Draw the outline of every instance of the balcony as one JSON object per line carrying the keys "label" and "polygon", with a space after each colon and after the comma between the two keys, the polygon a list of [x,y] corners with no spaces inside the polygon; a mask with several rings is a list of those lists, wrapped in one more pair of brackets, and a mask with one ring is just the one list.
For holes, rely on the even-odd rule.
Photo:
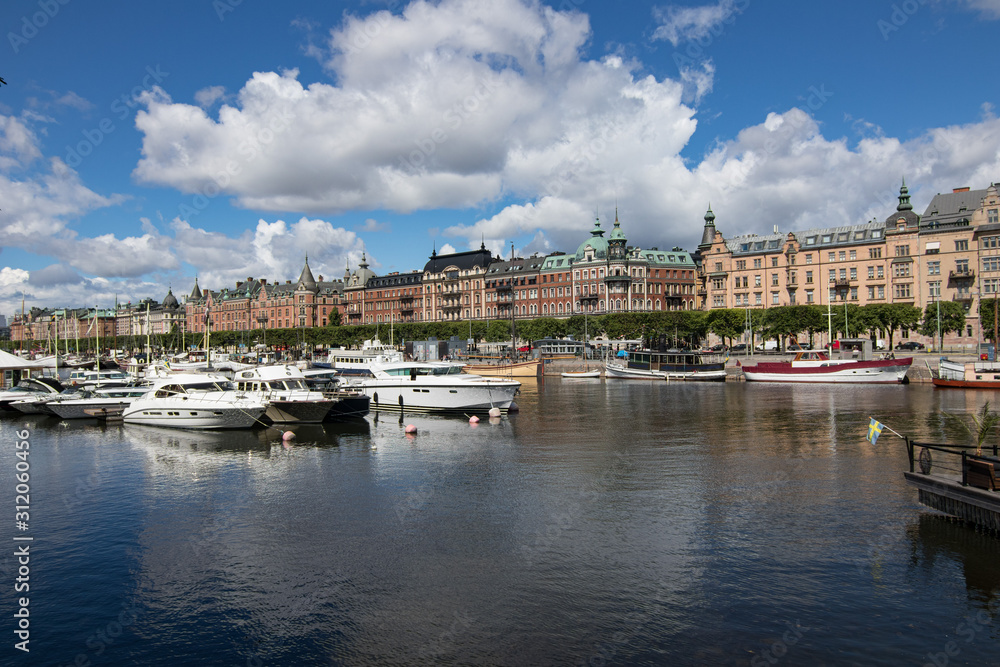
{"label": "balcony", "polygon": [[950,281],[954,281],[973,280],[975,277],[975,270],[968,270],[961,271],[950,271],[948,275]]}
{"label": "balcony", "polygon": [[835,289],[847,289],[851,287],[852,281],[844,278],[839,278],[832,282]]}

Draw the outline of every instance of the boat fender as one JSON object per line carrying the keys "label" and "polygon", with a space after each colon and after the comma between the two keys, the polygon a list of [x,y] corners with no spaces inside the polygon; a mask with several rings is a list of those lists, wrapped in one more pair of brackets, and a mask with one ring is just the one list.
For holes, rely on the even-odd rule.
{"label": "boat fender", "polygon": [[283,441],[290,441],[295,440],[295,434],[291,431],[285,431],[282,436]]}
{"label": "boat fender", "polygon": [[499,418],[501,415],[501,411],[500,409],[496,407],[492,407],[489,411],[489,417],[492,418]]}

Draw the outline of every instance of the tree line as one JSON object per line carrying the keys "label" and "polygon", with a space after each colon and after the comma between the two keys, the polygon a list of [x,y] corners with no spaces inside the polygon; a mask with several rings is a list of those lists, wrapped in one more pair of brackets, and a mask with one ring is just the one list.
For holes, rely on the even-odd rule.
{"label": "tree line", "polygon": [[[909,304],[846,304],[833,306],[809,305],[722,309],[707,311],[674,311],[639,313],[614,313],[591,316],[577,315],[562,319],[547,317],[517,320],[515,325],[516,335],[521,344],[545,338],[597,338],[640,340],[649,348],[664,344],[670,347],[701,346],[712,333],[729,345],[750,333],[752,344],[775,339],[783,349],[785,342],[796,340],[813,345],[815,336],[832,330],[835,336],[883,339],[892,347],[896,333],[916,332],[928,337],[936,337],[940,328],[941,335],[963,331],[966,325],[966,311],[963,303],[943,301],[928,305],[924,311]],[[444,341],[454,336],[476,342],[500,343],[510,341],[512,336],[511,322],[507,320],[469,320],[449,322],[394,323],[390,329],[390,324],[343,325],[334,316],[326,327],[278,328],[210,332],[212,347],[249,347],[266,343],[266,347],[292,349],[303,347],[352,347],[374,337],[397,342],[436,338]],[[996,299],[982,299],[978,309],[984,337],[991,341],[999,305]],[[156,341],[164,348],[180,349],[182,336],[175,330]],[[186,346],[204,347],[204,333],[183,336]],[[92,349],[93,339],[80,339],[81,349]],[[102,347],[111,347],[112,341],[101,338]],[[17,349],[17,341],[7,341],[10,348]]]}

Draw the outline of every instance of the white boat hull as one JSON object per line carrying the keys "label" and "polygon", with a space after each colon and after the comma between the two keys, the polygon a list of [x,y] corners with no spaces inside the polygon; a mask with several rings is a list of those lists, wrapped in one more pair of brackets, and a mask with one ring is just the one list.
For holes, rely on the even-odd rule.
{"label": "white boat hull", "polygon": [[744,367],[743,371],[747,381],[768,382],[823,383],[900,383],[904,381],[909,366],[897,366],[867,367],[844,364],[835,369],[822,372],[804,372],[792,373],[757,371],[747,370],[751,367]]}
{"label": "white boat hull", "polygon": [[667,376],[667,372],[661,371],[630,368],[625,366],[613,363],[607,363],[605,371],[606,378],[629,379],[665,380]]}
{"label": "white boat hull", "polygon": [[493,407],[507,411],[520,387],[520,382],[485,379],[477,381],[463,379],[438,383],[413,382],[404,378],[376,378],[361,381],[356,385],[371,399],[370,409],[377,410],[450,411],[454,412],[473,411],[486,411]]}
{"label": "white boat hull", "polygon": [[244,400],[232,402],[222,402],[210,400],[195,400],[188,398],[151,399],[143,397],[135,400],[123,413],[123,419],[127,423],[178,428],[201,429],[232,429],[249,428],[255,425],[268,407],[260,402]]}
{"label": "white boat hull", "polygon": [[564,372],[560,375],[565,378],[599,378],[601,374],[601,370],[595,370],[591,371]]}
{"label": "white boat hull", "polygon": [[60,401],[53,401],[48,405],[54,414],[62,419],[85,419],[94,418],[92,414],[85,411],[89,409],[99,409],[103,408],[109,410],[122,409],[128,406],[133,401],[120,398],[109,398],[105,399],[87,399]]}

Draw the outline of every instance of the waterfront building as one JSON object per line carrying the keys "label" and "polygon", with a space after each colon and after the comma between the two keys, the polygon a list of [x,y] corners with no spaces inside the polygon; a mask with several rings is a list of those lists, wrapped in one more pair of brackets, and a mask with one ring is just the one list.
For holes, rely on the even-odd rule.
{"label": "waterfront building", "polygon": [[308,328],[326,325],[331,312],[341,307],[341,296],[345,287],[342,281],[326,281],[321,274],[317,280],[313,275],[307,259],[297,281],[287,280],[283,283],[250,277],[231,288],[224,288],[218,291],[201,289],[197,280],[184,305],[188,333],[203,333],[209,325],[212,331],[248,331],[271,328]]}
{"label": "waterfront building", "polygon": [[[498,259],[490,263],[486,271],[484,283],[485,290],[486,318],[511,320],[513,307],[513,318],[532,318],[542,316],[539,306],[539,294],[540,272],[545,259],[536,255],[526,258],[513,258],[509,260]],[[570,294],[568,286],[565,294]]]}
{"label": "waterfront building", "polygon": [[[966,187],[934,196],[922,217],[913,211],[905,181],[900,188],[897,207],[885,220],[828,228],[814,228],[799,232],[724,237],[715,224],[715,215],[710,207],[705,215],[702,241],[698,248],[702,259],[699,272],[698,307],[704,310],[723,308],[760,308],[805,304],[823,305],[905,303],[922,309],[941,300],[961,303],[968,313],[965,330],[946,336],[944,344],[972,344],[980,335],[977,294],[994,295],[1000,287],[1000,224],[997,220],[998,199],[996,186],[973,191]],[[976,266],[981,267],[980,284],[976,280]]]}
{"label": "waterfront building", "polygon": [[440,255],[433,251],[423,270],[423,321],[450,321],[474,319],[483,319],[486,298],[485,277],[487,269],[493,260],[492,254],[482,243],[479,250]]}

